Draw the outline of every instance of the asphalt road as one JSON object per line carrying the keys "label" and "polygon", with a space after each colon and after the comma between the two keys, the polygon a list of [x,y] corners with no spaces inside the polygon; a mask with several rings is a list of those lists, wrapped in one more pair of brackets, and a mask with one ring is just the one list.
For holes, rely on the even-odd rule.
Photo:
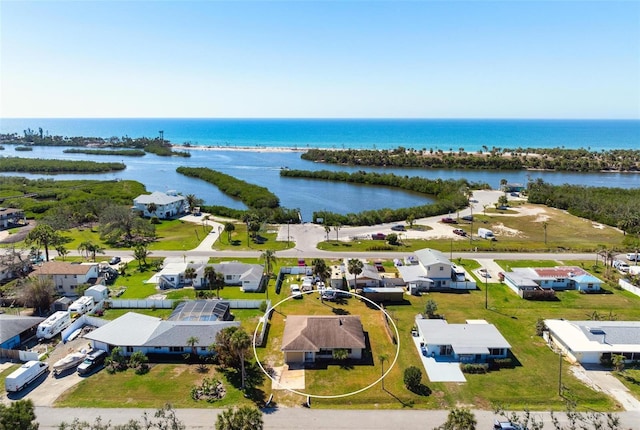
{"label": "asphalt road", "polygon": [[[432,429],[444,423],[449,412],[445,410],[325,410],[301,408],[293,408],[265,410],[263,418],[266,429],[291,430],[295,429],[314,430],[355,430],[416,429]],[[75,418],[92,423],[98,415],[105,421],[114,424],[123,424],[132,419],[141,420],[144,411],[152,417],[155,410],[147,409],[95,409],[51,408],[37,407],[36,412],[40,430],[56,430],[61,422],[70,422]],[[176,415],[186,426],[188,430],[205,429],[213,429],[219,409],[181,409],[176,411]],[[623,412],[617,415],[622,419],[623,429],[640,430],[640,413]],[[478,424],[477,429],[490,429],[496,416],[492,411],[474,411]],[[545,428],[553,428],[549,413],[532,413],[536,418],[545,421]],[[565,423],[564,415],[560,415]]]}

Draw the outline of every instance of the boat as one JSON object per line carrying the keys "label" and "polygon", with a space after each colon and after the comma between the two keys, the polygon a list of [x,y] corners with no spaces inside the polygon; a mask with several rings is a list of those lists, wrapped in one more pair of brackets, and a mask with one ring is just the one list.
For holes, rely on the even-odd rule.
{"label": "boat", "polygon": [[75,368],[77,366],[86,358],[87,354],[84,352],[74,352],[59,360],[53,365],[53,374],[56,375],[61,373],[69,369]]}

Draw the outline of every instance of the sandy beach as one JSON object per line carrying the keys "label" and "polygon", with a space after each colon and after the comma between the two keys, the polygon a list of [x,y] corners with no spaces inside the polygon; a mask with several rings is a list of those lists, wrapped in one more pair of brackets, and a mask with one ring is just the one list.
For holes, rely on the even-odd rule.
{"label": "sandy beach", "polygon": [[274,153],[283,152],[292,153],[296,152],[301,153],[305,152],[313,148],[301,148],[281,147],[253,146],[243,146],[221,145],[206,146],[202,145],[194,145],[190,146],[178,145],[171,145],[172,150],[181,151],[187,150],[210,151],[233,151],[235,152],[240,151],[255,152]]}

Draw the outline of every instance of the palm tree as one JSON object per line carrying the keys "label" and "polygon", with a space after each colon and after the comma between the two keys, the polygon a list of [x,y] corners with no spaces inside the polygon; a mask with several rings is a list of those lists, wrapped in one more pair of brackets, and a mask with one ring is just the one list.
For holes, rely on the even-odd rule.
{"label": "palm tree", "polygon": [[329,234],[331,230],[331,226],[329,224],[325,223],[323,225],[326,235],[327,239],[328,242],[329,238]]}
{"label": "palm tree", "polygon": [[184,275],[185,279],[186,279],[192,284],[193,284],[193,280],[197,277],[197,274],[195,268],[191,267],[187,267],[185,270]]}
{"label": "palm tree", "polygon": [[196,346],[199,342],[199,338],[195,336],[191,336],[187,339],[186,343],[192,348],[192,353],[195,357],[197,354]]}
{"label": "palm tree", "polygon": [[338,235],[341,228],[341,224],[340,223],[336,223],[333,227],[335,232],[336,232],[336,241],[340,240],[339,239]]}
{"label": "palm tree", "polygon": [[49,246],[55,246],[62,243],[62,238],[49,224],[39,224],[29,232],[26,238],[27,245],[34,243],[38,245],[38,247],[43,247],[45,251],[45,255],[46,261],[49,261]]}
{"label": "palm tree", "polygon": [[224,280],[221,273],[216,272],[213,266],[207,265],[204,270],[204,275],[209,290],[214,289],[216,290],[218,300],[220,298],[219,291],[223,288],[224,284]]}
{"label": "palm tree", "polygon": [[58,254],[58,255],[62,257],[63,261],[65,261],[65,257],[69,252],[64,246],[60,244],[55,246],[56,251]]}
{"label": "palm tree", "polygon": [[257,408],[249,406],[241,406],[243,407],[230,408],[223,411],[219,414],[215,424],[215,430],[262,430],[263,428],[262,412]]}
{"label": "palm tree", "polygon": [[354,278],[354,289],[358,288],[357,287],[357,276],[362,273],[364,267],[363,262],[359,259],[349,259],[348,262],[348,270],[350,274],[353,274]]}
{"label": "palm tree", "polygon": [[246,383],[245,354],[249,349],[251,345],[252,341],[248,334],[242,329],[237,329],[232,335],[230,339],[230,346],[232,350],[238,357],[240,361],[241,369],[241,390],[244,391]]}
{"label": "palm tree", "polygon": [[143,265],[146,266],[147,262],[146,263],[146,259],[150,253],[144,244],[139,244],[135,247],[134,252],[134,257],[138,262],[140,271],[141,270],[142,270]]}
{"label": "palm tree", "polygon": [[272,264],[278,261],[273,250],[268,249],[263,252],[260,257],[262,259],[265,261],[265,272],[266,270],[268,276],[270,276],[272,272]]}
{"label": "palm tree", "polygon": [[227,242],[230,244],[232,233],[235,229],[235,225],[234,224],[230,222],[226,222],[224,226],[224,230],[227,234]]}
{"label": "palm tree", "polygon": [[441,427],[442,430],[475,430],[477,422],[474,414],[469,409],[463,408],[455,408],[450,411],[447,420]]}
{"label": "palm tree", "polygon": [[152,216],[157,216],[156,213],[157,209],[158,209],[157,205],[153,202],[152,202],[147,205],[147,210],[150,214]]}
{"label": "palm tree", "polygon": [[544,230],[544,243],[546,246],[547,242],[547,231],[548,223],[547,221],[543,221],[542,224],[542,226]]}
{"label": "palm tree", "polygon": [[194,194],[189,194],[185,196],[187,203],[189,207],[189,212],[193,212],[194,207],[198,206],[201,200],[197,198]]}
{"label": "palm tree", "polygon": [[82,255],[83,251],[86,255],[86,259],[90,256],[93,261],[95,261],[97,253],[104,254],[105,252],[104,248],[100,247],[100,245],[95,243],[91,241],[84,241],[78,246],[78,250]]}
{"label": "palm tree", "polygon": [[320,278],[324,282],[330,275],[330,271],[324,259],[318,258],[312,259],[312,266],[313,274]]}
{"label": "palm tree", "polygon": [[381,380],[382,388],[384,391],[384,362],[388,360],[389,356],[385,353],[382,353],[378,355],[378,358],[381,365]]}

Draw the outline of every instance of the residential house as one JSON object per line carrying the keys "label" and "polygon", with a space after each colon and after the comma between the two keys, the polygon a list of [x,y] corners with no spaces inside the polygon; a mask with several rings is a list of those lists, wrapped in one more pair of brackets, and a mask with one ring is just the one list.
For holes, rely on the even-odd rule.
{"label": "residential house", "polygon": [[323,359],[331,359],[335,350],[342,349],[347,351],[349,359],[358,360],[362,358],[366,343],[363,327],[359,316],[316,316],[288,315],[286,319],[281,349],[284,353],[285,363],[311,363]]}
{"label": "residential house", "polygon": [[47,278],[52,280],[56,293],[65,296],[79,296],[78,287],[82,285],[93,285],[97,279],[99,273],[98,264],[80,264],[57,261],[48,261],[37,266],[31,275],[43,279]]}
{"label": "residential house", "polygon": [[466,363],[473,362],[485,362],[490,359],[507,357],[511,346],[494,325],[482,320],[469,320],[464,324],[448,324],[444,319],[426,319],[418,315],[415,321],[422,348],[424,354],[431,357]]}
{"label": "residential house", "polygon": [[[166,193],[156,191],[150,194],[144,194],[135,198],[133,202],[133,210],[137,211],[145,217],[151,217],[156,216],[160,219],[168,219],[188,212],[188,205],[186,197],[179,195],[174,191],[170,191]],[[155,211],[149,211],[149,205],[155,205]]]}
{"label": "residential house", "polygon": [[[259,264],[242,263],[237,261],[232,261],[213,264],[212,265],[216,273],[222,274],[225,286],[239,286],[243,292],[254,292],[261,291],[266,285],[268,279],[264,271],[264,267]],[[204,289],[208,288],[207,280],[205,279],[204,272],[206,265],[197,265],[196,272],[197,277],[193,281],[193,286],[197,289]]]}
{"label": "residential house", "polygon": [[599,291],[603,282],[599,279],[580,268],[575,266],[558,266],[554,267],[524,268],[514,268],[512,271],[504,273],[504,283],[515,292],[526,299],[531,291],[550,289],[555,290],[564,290],[573,289],[588,292],[592,292]]}
{"label": "residential house", "polygon": [[585,364],[598,364],[603,360],[611,360],[614,355],[621,355],[625,357],[625,361],[640,361],[640,321],[597,321],[593,320],[581,321],[574,321],[555,319],[549,319],[544,321],[547,331],[545,335],[548,341],[560,349],[570,361]]}
{"label": "residential house", "polygon": [[7,349],[17,349],[25,341],[35,336],[38,325],[46,318],[4,314],[0,314],[0,348]]}
{"label": "residential house", "polygon": [[453,264],[442,252],[432,249],[426,248],[415,252],[418,264],[404,265],[397,266],[398,272],[405,282],[410,291],[414,292],[418,291],[445,290],[455,289],[470,290],[476,289],[476,282],[471,280],[463,269]]}
{"label": "residential house", "polygon": [[27,223],[26,217],[24,212],[22,209],[8,208],[0,207],[0,230],[5,229],[19,225],[26,225]]}
{"label": "residential house", "polygon": [[371,287],[379,287],[383,286],[382,278],[379,272],[375,266],[363,260],[362,272],[357,275],[349,272],[349,267],[348,263],[349,259],[344,259],[343,265],[341,266],[344,270],[342,277],[346,280],[348,287],[351,289]]}
{"label": "residential house", "polygon": [[[110,352],[116,347],[120,347],[123,354],[128,356],[137,351],[147,354],[180,354],[189,353],[194,350],[199,355],[210,355],[214,353],[207,348],[214,344],[217,333],[227,327],[240,327],[240,322],[215,320],[209,321],[188,321],[164,320],[160,318],[129,312],[122,316],[88,333],[84,337],[90,340],[93,348],[101,349]],[[198,339],[194,346],[190,345],[188,341],[193,338]]]}

